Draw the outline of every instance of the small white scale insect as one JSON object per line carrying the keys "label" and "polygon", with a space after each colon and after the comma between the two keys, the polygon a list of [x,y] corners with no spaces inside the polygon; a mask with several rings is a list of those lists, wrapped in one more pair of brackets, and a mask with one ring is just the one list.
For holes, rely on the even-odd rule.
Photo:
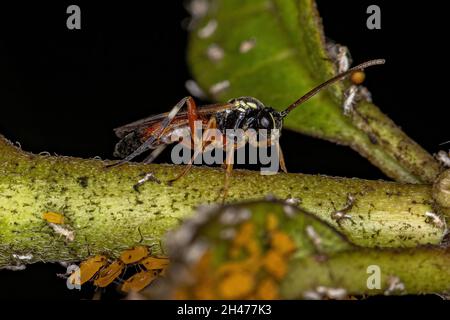
{"label": "small white scale insect", "polygon": [[[355,105],[360,101],[364,99],[369,102],[372,102],[371,94],[367,88],[360,84],[364,81],[365,75],[363,71],[357,71],[349,78],[352,84],[349,88],[345,90],[344,95],[344,99],[342,103],[342,107],[344,115],[349,116],[353,113]],[[348,48],[339,44],[329,41],[327,44],[327,50],[330,57],[334,62],[336,66],[338,73],[344,72],[348,70],[352,63],[352,59]]]}

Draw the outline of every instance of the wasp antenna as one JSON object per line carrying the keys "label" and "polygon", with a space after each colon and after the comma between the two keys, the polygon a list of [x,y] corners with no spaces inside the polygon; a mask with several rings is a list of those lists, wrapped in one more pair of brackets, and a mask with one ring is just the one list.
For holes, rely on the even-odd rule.
{"label": "wasp antenna", "polygon": [[440,145],[444,145],[450,143],[450,140],[439,144]]}
{"label": "wasp antenna", "polygon": [[323,89],[340,80],[341,80],[356,71],[359,71],[371,66],[377,65],[381,65],[385,63],[385,59],[376,59],[367,61],[356,66],[346,71],[339,74],[316,87],[308,92],[293,103],[283,111],[281,113],[282,117],[286,116],[294,109],[298,106],[305,102],[315,95]]}

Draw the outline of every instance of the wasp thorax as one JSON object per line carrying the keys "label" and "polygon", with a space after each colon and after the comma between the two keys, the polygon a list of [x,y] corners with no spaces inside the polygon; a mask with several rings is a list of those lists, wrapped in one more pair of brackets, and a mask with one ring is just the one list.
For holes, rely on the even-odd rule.
{"label": "wasp thorax", "polygon": [[279,112],[270,107],[266,107],[262,102],[255,98],[251,97],[241,97],[228,101],[235,107],[219,113],[216,116],[218,126],[220,130],[233,129],[241,129],[246,130],[251,129],[258,130],[265,129],[269,130],[274,129],[281,129],[282,125],[282,117]]}

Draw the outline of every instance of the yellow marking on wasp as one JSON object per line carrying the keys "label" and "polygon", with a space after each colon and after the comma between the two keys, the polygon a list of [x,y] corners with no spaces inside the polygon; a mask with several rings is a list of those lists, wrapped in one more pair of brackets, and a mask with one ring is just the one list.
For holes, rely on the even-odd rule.
{"label": "yellow marking on wasp", "polygon": [[275,125],[275,120],[272,114],[273,113],[269,113],[270,116],[272,120],[272,124]]}

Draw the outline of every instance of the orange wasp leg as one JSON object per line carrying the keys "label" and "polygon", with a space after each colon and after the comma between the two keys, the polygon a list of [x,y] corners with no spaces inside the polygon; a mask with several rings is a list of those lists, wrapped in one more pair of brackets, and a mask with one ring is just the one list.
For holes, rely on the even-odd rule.
{"label": "orange wasp leg", "polygon": [[199,119],[199,116],[197,111],[197,107],[195,102],[193,98],[189,96],[186,101],[188,116],[189,126],[191,131],[192,137],[194,137],[195,131],[195,121]]}
{"label": "orange wasp leg", "polygon": [[[195,135],[195,121],[199,119],[197,108],[196,104],[194,100],[191,96],[189,96],[185,98],[185,104],[187,105],[188,117],[189,125],[191,132],[191,134]],[[162,144],[155,149],[143,162],[143,163],[148,164],[152,163],[167,146],[166,144]],[[162,136],[164,130],[161,133]]]}
{"label": "orange wasp leg", "polygon": [[281,147],[279,142],[276,142],[275,145],[278,153],[280,168],[281,168],[283,172],[287,173],[287,170],[283,154]]}
{"label": "orange wasp leg", "polygon": [[227,150],[226,157],[225,165],[226,167],[224,180],[224,184],[222,194],[222,203],[224,203],[226,198],[228,194],[229,184],[230,177],[233,169],[234,158],[235,148],[235,144],[231,142],[231,150]]}
{"label": "orange wasp leg", "polygon": [[[214,129],[218,126],[216,124],[216,120],[213,116],[207,123],[205,131],[201,140],[201,148],[198,149],[200,150],[195,150],[194,154],[191,158],[189,162],[186,166],[181,173],[174,178],[168,181],[170,182],[167,183],[171,184],[177,180],[181,178],[187,174],[192,167],[194,161],[199,154],[204,151],[204,150],[206,146],[205,142],[209,140],[210,136],[210,129]],[[192,134],[194,138],[195,139],[195,133]]]}
{"label": "orange wasp leg", "polygon": [[[112,166],[120,165],[120,164],[128,161],[140,154],[146,151],[155,142],[163,135],[165,130],[170,124],[177,114],[185,104],[187,105],[189,124],[191,131],[191,133],[194,132],[194,124],[198,117],[197,108],[194,99],[190,96],[184,98],[178,102],[176,106],[169,112],[168,116],[164,119],[160,129],[159,129],[158,133],[149,138],[143,145],[131,154],[117,164],[115,164]],[[139,191],[139,187],[145,183],[150,180],[157,183],[161,183],[159,179],[155,177],[155,175],[151,172],[147,172],[149,173],[144,174],[142,179],[141,179],[132,187],[137,191]],[[150,155],[145,159],[144,159],[143,163],[148,164],[152,163],[163,151],[167,146],[165,143],[155,148]],[[138,150],[142,148],[142,150]]]}

